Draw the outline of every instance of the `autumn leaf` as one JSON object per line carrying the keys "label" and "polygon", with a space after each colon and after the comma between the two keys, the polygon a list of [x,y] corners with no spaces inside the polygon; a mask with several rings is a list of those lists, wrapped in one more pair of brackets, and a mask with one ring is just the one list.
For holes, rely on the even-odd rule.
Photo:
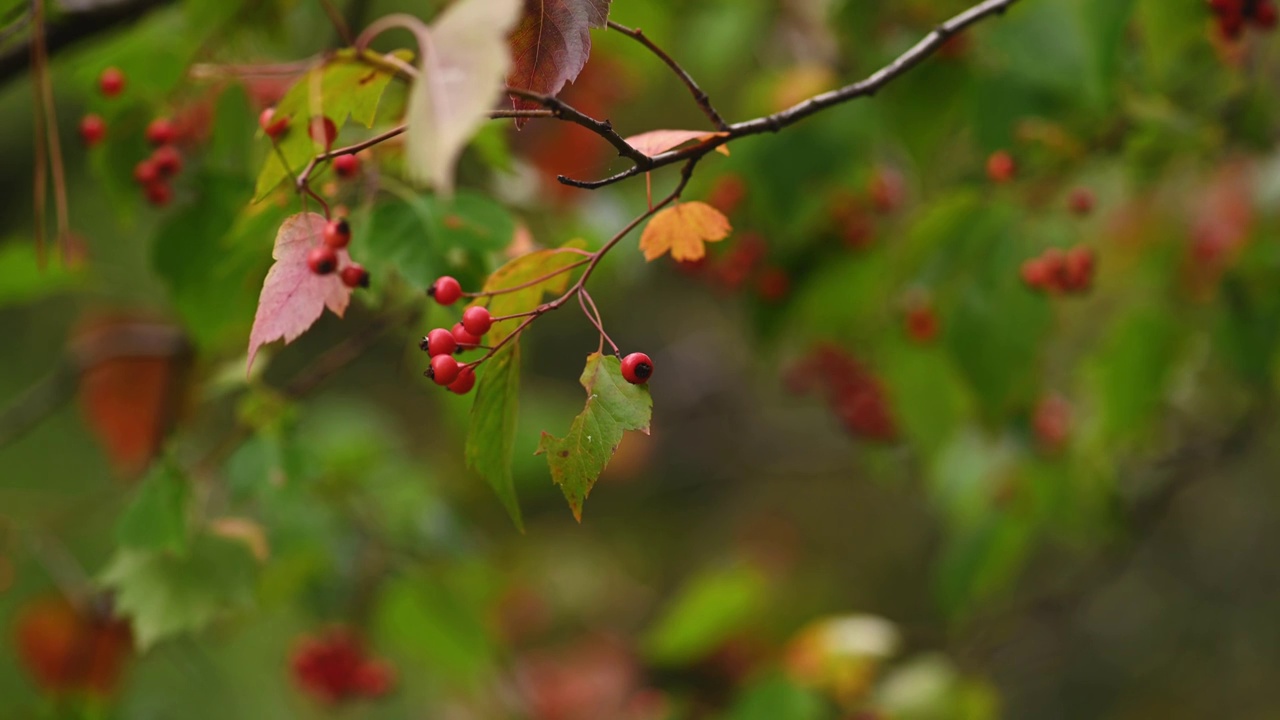
{"label": "autumn leaf", "polygon": [[[340,318],[346,311],[352,290],[344,285],[337,272],[322,276],[312,272],[307,265],[307,252],[320,244],[326,219],[315,212],[293,215],[283,223],[277,235],[273,255],[275,261],[264,281],[250,337],[246,373],[251,367],[261,345],[280,339],[291,342],[312,326],[327,307]],[[346,250],[339,250],[339,268],[352,262]]]}
{"label": "autumn leaf", "polygon": [[[513,66],[507,82],[510,86],[553,96],[557,95],[567,82],[573,82],[585,66],[591,51],[590,28],[603,28],[607,23],[611,0],[526,0],[524,13],[510,38]],[[513,97],[514,109],[534,109],[539,105],[526,99]],[[517,119],[517,128],[523,125],[524,119]]]}
{"label": "autumn leaf", "polygon": [[420,75],[411,90],[408,103],[406,145],[407,170],[413,179],[432,186],[445,195],[452,193],[454,167],[464,147],[487,117],[504,86],[504,78],[512,65],[505,37],[518,18],[519,0],[463,0],[448,8],[427,31],[419,69]]}
{"label": "autumn leaf", "polygon": [[672,258],[680,262],[698,260],[705,256],[705,243],[724,240],[732,229],[728,219],[724,214],[707,204],[697,201],[678,204],[655,215],[644,230],[640,243],[640,248],[648,261],[653,261],[670,251]]}
{"label": "autumn leaf", "polygon": [[[711,132],[695,130],[655,130],[625,138],[626,142],[634,148],[651,157],[668,151],[692,141],[704,142],[713,138],[728,136],[729,132]],[[724,155],[729,155],[729,150],[726,145],[717,146],[716,151]]]}
{"label": "autumn leaf", "polygon": [[[519,342],[515,339],[482,366],[471,413],[466,448],[467,465],[491,485],[519,530],[523,530],[522,518],[511,469],[514,453],[519,390],[520,352]],[[540,250],[516,258],[493,273],[483,287],[487,291],[518,287],[544,277],[581,259],[578,254],[561,250]],[[495,315],[507,315],[529,310],[541,303],[546,295],[564,293],[572,273],[565,272],[543,282],[508,293],[492,296],[486,299],[490,312]],[[497,323],[488,334],[489,343],[501,343],[516,327],[514,320]],[[578,248],[584,244],[573,240],[565,248]]]}
{"label": "autumn leaf", "polygon": [[647,385],[631,385],[622,377],[620,359],[594,352],[589,357],[580,381],[589,396],[584,411],[573,420],[568,433],[563,439],[543,432],[537,454],[546,454],[553,480],[559,485],[576,519],[581,521],[583,503],[620,444],[625,430],[633,430],[648,433],[652,410],[652,402]]}

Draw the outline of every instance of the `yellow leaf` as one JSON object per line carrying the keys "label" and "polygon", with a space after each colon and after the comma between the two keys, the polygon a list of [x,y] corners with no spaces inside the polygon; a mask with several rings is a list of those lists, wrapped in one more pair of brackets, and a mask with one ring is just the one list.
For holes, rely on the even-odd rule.
{"label": "yellow leaf", "polygon": [[678,261],[691,261],[700,259],[706,255],[704,243],[724,240],[732,229],[727,217],[706,203],[696,201],[679,204],[658,213],[651,219],[640,240],[640,248],[648,261],[653,261],[670,251],[672,258]]}

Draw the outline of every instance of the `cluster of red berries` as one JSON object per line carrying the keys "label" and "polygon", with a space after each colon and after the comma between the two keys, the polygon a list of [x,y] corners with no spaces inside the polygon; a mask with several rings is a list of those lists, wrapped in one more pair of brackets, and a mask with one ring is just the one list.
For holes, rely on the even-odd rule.
{"label": "cluster of red berries", "polygon": [[[429,332],[420,342],[419,347],[430,356],[430,364],[424,375],[450,391],[460,395],[468,394],[476,383],[474,364],[459,364],[453,355],[464,351],[478,348],[484,335],[488,332],[494,321],[487,308],[473,305],[463,312],[461,320],[450,329],[437,328]],[[438,278],[427,293],[443,306],[451,306],[463,296],[461,284],[450,275]]]}
{"label": "cluster of red berries", "polygon": [[[86,146],[94,146],[105,138],[107,127],[105,122],[101,116],[95,113],[91,113],[82,117],[80,124],[80,134]],[[125,86],[125,76],[118,68],[110,67],[102,72],[99,78],[99,90],[104,97],[111,98],[118,96],[123,90]]]}
{"label": "cluster of red berries", "polygon": [[84,605],[73,604],[59,594],[39,596],[22,608],[14,618],[14,641],[17,658],[43,691],[55,695],[83,693],[100,697],[111,696],[118,686],[132,651],[133,641],[129,624],[112,613],[109,601],[97,596]]}
{"label": "cluster of red berries", "polygon": [[1270,30],[1275,28],[1279,19],[1276,4],[1271,0],[1209,0],[1210,9],[1217,18],[1218,28],[1224,37],[1233,40],[1241,37],[1247,24],[1251,24],[1260,29]]}
{"label": "cluster of red berries", "polygon": [[701,278],[714,287],[731,292],[739,291],[750,284],[760,298],[768,302],[779,302],[789,295],[791,288],[790,276],[785,269],[766,263],[767,245],[759,234],[748,232],[723,253],[709,254],[698,260],[677,263],[677,267],[684,273]]}
{"label": "cluster of red berries", "polygon": [[358,698],[378,698],[387,694],[394,687],[396,679],[394,668],[384,661],[370,657],[361,643],[350,631],[340,628],[331,630],[319,638],[304,638],[295,649],[291,664],[294,679],[302,690],[324,702],[332,704]]}
{"label": "cluster of red berries", "polygon": [[892,442],[897,436],[897,426],[892,414],[887,394],[878,379],[859,361],[841,348],[828,344],[819,346],[789,369],[784,379],[789,389],[798,394],[818,393],[827,398],[833,411],[852,436],[882,442]]}
{"label": "cluster of red berries", "polygon": [[174,124],[167,117],[154,119],[146,128],[145,135],[148,142],[155,148],[150,156],[137,164],[134,169],[134,179],[141,187],[148,202],[159,207],[167,205],[172,200],[172,191],[169,181],[181,171],[183,164],[181,154],[174,145],[178,135]]}
{"label": "cluster of red berries", "polygon": [[1093,250],[1085,246],[1077,246],[1065,251],[1059,248],[1048,248],[1039,256],[1025,261],[1020,269],[1023,281],[1029,288],[1054,294],[1083,293],[1091,287],[1096,267],[1096,257]]}
{"label": "cluster of red berries", "polygon": [[340,269],[338,251],[347,248],[351,240],[351,228],[346,218],[338,218],[327,223],[323,232],[321,244],[309,251],[307,258],[308,268],[317,275],[328,275],[337,271],[344,285],[350,288],[368,288],[370,283],[369,274],[360,264],[354,262]]}
{"label": "cluster of red berries", "polygon": [[829,214],[839,236],[850,249],[863,250],[871,246],[875,238],[876,215],[890,215],[901,208],[906,198],[906,182],[901,172],[889,165],[875,167],[869,180],[865,193],[843,190],[837,193],[831,200]]}

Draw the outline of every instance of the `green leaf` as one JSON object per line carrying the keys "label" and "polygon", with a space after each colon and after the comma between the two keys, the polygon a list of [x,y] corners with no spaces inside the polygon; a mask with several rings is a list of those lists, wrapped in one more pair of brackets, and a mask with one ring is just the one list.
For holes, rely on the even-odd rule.
{"label": "green leaf", "polygon": [[584,411],[574,419],[567,435],[562,439],[543,432],[537,453],[546,454],[553,480],[562,490],[576,519],[581,522],[582,507],[594,484],[615,452],[626,430],[637,430],[648,434],[652,410],[652,401],[647,385],[631,385],[621,376],[620,361],[615,355],[606,357],[597,352],[590,355],[580,381],[587,392],[588,398]]}
{"label": "green leaf", "polygon": [[[260,200],[292,173],[300,172],[312,158],[326,150],[322,142],[310,137],[308,122],[317,109],[341,130],[348,117],[367,127],[372,127],[382,95],[395,75],[397,68],[377,53],[366,51],[360,54],[349,49],[337,52],[322,65],[301,77],[276,106],[276,115],[290,118],[288,130],[278,144],[278,151],[269,154],[256,183],[255,198]],[[397,51],[391,55],[407,62],[413,56],[406,51]]]}
{"label": "green leaf", "polygon": [[0,308],[10,305],[28,302],[42,298],[78,284],[81,274],[69,269],[51,253],[45,267],[41,269],[38,262],[34,239],[14,239],[5,243],[0,249],[0,276],[5,279],[0,285]]}
{"label": "green leaf", "polygon": [[463,685],[478,682],[495,662],[493,641],[486,629],[485,609],[492,601],[485,589],[456,574],[442,579],[438,573],[429,576],[423,575],[393,579],[381,592],[373,625],[381,644],[413,659],[420,666]]}
{"label": "green leaf", "polygon": [[165,460],[156,464],[140,486],[137,495],[120,519],[116,528],[116,537],[121,546],[137,550],[168,551],[179,554],[185,552],[187,541],[187,502],[190,494],[187,479],[175,465]]}
{"label": "green leaf", "polygon": [[168,553],[127,549],[119,549],[99,579],[105,587],[114,591],[117,611],[131,619],[139,647],[144,650],[165,638],[203,629],[222,613],[248,606],[252,601],[254,565],[251,555],[242,543],[201,535],[192,544],[189,553],[180,557]]}
{"label": "green leaf", "polygon": [[[517,342],[513,342],[484,364],[478,383],[476,399],[472,407],[466,450],[467,466],[484,478],[494,489],[517,527],[523,532],[523,524],[512,472],[518,409],[520,352]],[[521,286],[566,268],[582,258],[577,253],[541,249],[514,259],[493,273],[486,282],[484,289],[490,291]],[[545,295],[564,293],[572,273],[563,272],[547,280],[513,292],[496,295],[484,299],[490,311],[495,317],[528,311],[540,304]],[[498,322],[489,332],[489,341],[494,344],[502,342],[517,326],[515,321]],[[579,248],[585,244],[580,241],[572,241],[563,247]]]}
{"label": "green leaf", "polygon": [[485,363],[478,384],[476,398],[472,407],[465,451],[467,466],[486,480],[495,491],[517,528],[523,533],[524,526],[511,468],[514,454],[520,380],[520,349],[518,341],[513,341]]}
{"label": "green leaf", "polygon": [[799,687],[780,675],[773,675],[748,687],[734,703],[729,716],[729,720],[824,720],[833,716],[820,696],[813,691]]}
{"label": "green leaf", "polygon": [[748,566],[739,566],[700,575],[684,586],[643,640],[644,656],[658,665],[681,665],[700,659],[715,650],[734,633],[749,624],[762,609],[768,588],[765,577],[756,569]]}
{"label": "green leaf", "polygon": [[429,196],[435,208],[433,217],[438,236],[444,246],[481,251],[498,251],[507,247],[511,242],[515,232],[515,220],[505,207],[486,196],[475,192],[458,192],[451,200]]}

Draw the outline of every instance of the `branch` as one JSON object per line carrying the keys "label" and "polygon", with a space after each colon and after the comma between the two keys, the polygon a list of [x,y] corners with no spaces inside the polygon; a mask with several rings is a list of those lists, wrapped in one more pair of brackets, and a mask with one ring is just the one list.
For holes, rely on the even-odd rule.
{"label": "branch", "polygon": [[562,176],[557,178],[562,184],[585,189],[598,189],[664,166],[701,157],[720,146],[742,137],[778,131],[822,110],[865,96],[871,96],[932,54],[950,37],[985,18],[1002,14],[1019,0],[986,0],[943,23],[900,56],[862,81],[811,98],[780,112],[728,126],[726,135],[718,136],[696,146],[662,153],[613,176],[595,181],[582,181]]}
{"label": "branch", "polygon": [[[90,10],[68,14],[60,21],[47,27],[46,35],[47,53],[51,56],[57,52],[80,41],[99,35],[116,28],[136,22],[152,10],[172,4],[175,0],[122,0],[115,3],[96,6]],[[31,62],[31,47],[29,42],[11,47],[0,53],[0,83],[4,83],[27,71]]]}
{"label": "branch", "polygon": [[699,107],[717,129],[725,132],[730,126],[715,109],[711,103],[709,97],[699,86],[683,67],[645,35],[642,30],[638,28],[633,29],[609,20],[608,27],[624,34],[642,44],[666,64],[674,72],[690,91]]}
{"label": "branch", "polygon": [[615,131],[609,120],[597,120],[581,112],[557,98],[528,90],[508,87],[507,93],[536,103],[551,111],[555,118],[577,124],[598,135],[607,141],[617,149],[620,156],[630,159],[636,168],[648,168],[653,166],[653,159],[633,147]]}

